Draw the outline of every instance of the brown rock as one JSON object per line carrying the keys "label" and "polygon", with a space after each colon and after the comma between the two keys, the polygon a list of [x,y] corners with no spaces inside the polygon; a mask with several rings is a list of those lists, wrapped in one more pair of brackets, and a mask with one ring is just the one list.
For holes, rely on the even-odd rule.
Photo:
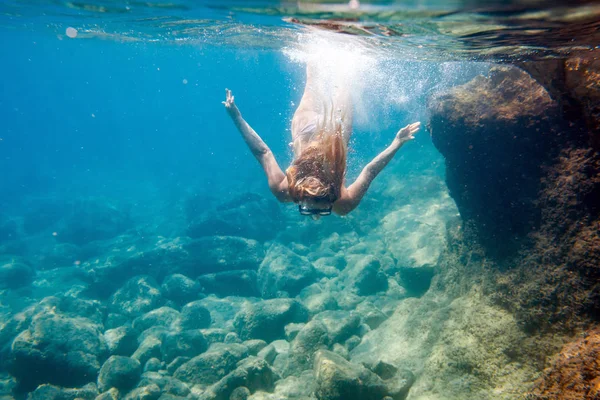
{"label": "brown rock", "polygon": [[595,399],[600,398],[600,329],[596,329],[585,334],[584,337],[565,346],[551,367],[546,370],[542,376],[536,383],[528,398],[539,400],[546,399],[566,400],[571,399]]}

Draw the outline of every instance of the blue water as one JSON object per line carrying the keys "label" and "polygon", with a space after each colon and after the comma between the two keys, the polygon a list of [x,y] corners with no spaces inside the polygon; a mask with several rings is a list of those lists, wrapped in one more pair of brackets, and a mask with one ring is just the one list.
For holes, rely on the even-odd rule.
{"label": "blue water", "polygon": [[[3,178],[0,184],[2,208],[20,207],[27,198],[51,196],[67,199],[89,196],[105,196],[117,199],[128,199],[141,208],[158,199],[203,190],[228,198],[241,186],[268,196],[268,189],[260,167],[252,157],[221,104],[226,87],[232,89],[243,115],[271,148],[283,169],[290,163],[290,121],[304,85],[304,65],[292,61],[279,50],[250,50],[164,43],[122,43],[110,41],[60,38],[40,32],[9,31],[4,34],[1,73],[4,78],[0,108],[3,125],[0,147]],[[371,121],[356,128],[350,159],[349,178],[389,143],[396,129],[414,120],[423,120],[423,94],[441,82],[436,64],[398,62],[411,76],[406,77],[407,85],[420,86],[421,98],[410,99],[411,107],[394,107],[382,101],[383,109],[369,109]],[[410,164],[423,158],[418,153],[434,151],[424,128],[408,151],[402,151],[389,169],[399,171],[416,169]],[[469,74],[451,76],[459,81]]]}

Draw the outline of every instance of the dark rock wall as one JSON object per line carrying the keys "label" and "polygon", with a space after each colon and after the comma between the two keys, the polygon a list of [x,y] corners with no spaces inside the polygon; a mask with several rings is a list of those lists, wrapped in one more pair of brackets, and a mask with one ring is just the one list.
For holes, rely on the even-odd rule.
{"label": "dark rock wall", "polygon": [[521,239],[540,225],[540,211],[536,204],[544,163],[553,158],[561,141],[562,127],[557,104],[539,84],[525,73],[515,68],[499,67],[492,69],[489,77],[480,76],[467,84],[436,95],[429,99],[430,120],[429,127],[434,144],[445,158],[447,184],[465,223],[472,226],[490,253],[503,256],[514,251]]}
{"label": "dark rock wall", "polygon": [[598,61],[570,59],[525,65],[535,78],[515,67],[496,67],[491,70],[489,77],[479,77],[464,85],[429,98],[430,121],[429,126],[434,144],[446,159],[447,183],[463,219],[464,236],[482,246],[488,261],[497,267],[495,282],[488,289],[495,299],[513,312],[526,331],[555,330],[572,331],[596,322],[600,311],[600,158],[597,145],[600,86]]}

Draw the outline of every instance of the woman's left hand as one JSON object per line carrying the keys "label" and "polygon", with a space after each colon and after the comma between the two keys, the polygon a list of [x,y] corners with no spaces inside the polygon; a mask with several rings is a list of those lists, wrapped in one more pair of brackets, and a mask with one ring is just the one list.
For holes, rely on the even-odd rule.
{"label": "woman's left hand", "polygon": [[420,122],[416,122],[408,125],[405,127],[399,130],[396,136],[396,140],[403,142],[414,139],[414,135],[420,128]]}

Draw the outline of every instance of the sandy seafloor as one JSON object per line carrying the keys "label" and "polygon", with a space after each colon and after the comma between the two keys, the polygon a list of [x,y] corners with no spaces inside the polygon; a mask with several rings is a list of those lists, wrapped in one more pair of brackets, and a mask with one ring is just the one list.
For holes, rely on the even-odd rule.
{"label": "sandy seafloor", "polygon": [[349,155],[348,180],[391,141],[396,131],[412,121],[424,123],[415,140],[405,145],[374,183],[358,209],[345,218],[331,216],[316,222],[299,216],[294,205],[280,205],[272,198],[262,172],[222,108],[225,87],[232,88],[241,112],[272,149],[282,166],[289,164],[289,124],[304,84],[303,49],[290,47],[284,52],[71,39],[21,31],[4,32],[2,74],[0,153],[0,297],[0,398],[63,399],[358,399],[516,399],[540,373],[533,365],[510,357],[523,335],[510,314],[489,302],[475,287],[456,277],[481,260],[444,257],[452,233],[461,229],[459,213],[444,183],[444,160],[432,145],[427,128],[426,96],[488,72],[484,64],[407,62],[375,59],[355,53],[349,61],[356,90],[356,125]]}

